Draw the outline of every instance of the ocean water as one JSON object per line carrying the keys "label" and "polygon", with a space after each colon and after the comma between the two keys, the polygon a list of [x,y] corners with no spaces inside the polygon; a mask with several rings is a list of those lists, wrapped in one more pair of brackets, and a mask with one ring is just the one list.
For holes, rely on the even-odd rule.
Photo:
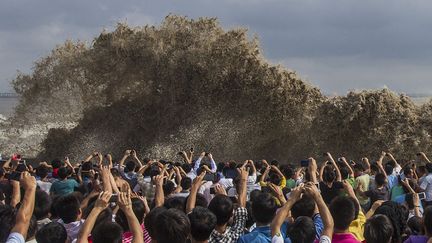
{"label": "ocean water", "polygon": [[0,97],[0,116],[8,117],[9,116],[13,113],[14,107],[16,106],[18,102],[18,98],[12,97]]}

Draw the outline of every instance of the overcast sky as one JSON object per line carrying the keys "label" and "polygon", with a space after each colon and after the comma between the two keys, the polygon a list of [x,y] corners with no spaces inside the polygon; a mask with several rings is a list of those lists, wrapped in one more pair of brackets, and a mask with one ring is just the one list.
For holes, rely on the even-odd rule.
{"label": "overcast sky", "polygon": [[201,16],[218,17],[224,28],[246,27],[252,33],[259,37],[265,57],[275,64],[281,64],[288,68],[296,70],[299,75],[328,94],[343,94],[349,90],[358,89],[373,89],[387,87],[400,92],[413,93],[432,93],[432,1],[401,0],[325,0],[261,0],[120,0],[0,0],[0,91],[11,90],[9,82],[15,77],[17,70],[30,73],[33,61],[49,53],[52,48],[68,39],[92,40],[103,28],[112,29],[118,21],[127,22],[132,25],[158,24],[170,13],[188,16],[194,18]]}

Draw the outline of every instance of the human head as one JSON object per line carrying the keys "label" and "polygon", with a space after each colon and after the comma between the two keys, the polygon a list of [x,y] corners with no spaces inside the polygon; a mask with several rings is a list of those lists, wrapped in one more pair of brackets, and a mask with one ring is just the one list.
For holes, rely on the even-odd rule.
{"label": "human head", "polygon": [[309,217],[301,216],[296,219],[295,219],[294,223],[289,226],[287,230],[287,237],[288,235],[291,241],[292,242],[314,242],[316,235],[315,226],[313,220]]}
{"label": "human head", "polygon": [[404,176],[407,178],[413,178],[414,173],[412,167],[410,166],[406,166],[403,171]]}
{"label": "human head", "polygon": [[329,206],[329,209],[334,220],[334,228],[338,230],[344,231],[347,230],[352,221],[355,219],[355,207],[354,203],[349,199],[345,197],[339,196],[334,198],[331,202]]}
{"label": "human head", "polygon": [[65,228],[62,224],[53,221],[45,225],[37,231],[36,236],[36,238],[37,242],[52,243],[62,243],[66,242],[67,238],[67,232]]}
{"label": "human head", "polygon": [[366,240],[366,242],[371,243],[390,243],[392,239],[393,233],[393,227],[391,222],[388,218],[388,217],[384,215],[379,214],[373,216],[367,220],[364,229],[364,236]]}
{"label": "human head", "polygon": [[[141,199],[137,198],[133,198],[131,199],[132,205],[132,209],[134,213],[140,224],[143,222],[145,213],[145,206]],[[130,231],[128,222],[126,216],[122,210],[120,210],[116,215],[115,220],[122,228],[125,231]]]}
{"label": "human head", "polygon": [[175,185],[172,181],[168,180],[163,184],[163,189],[165,197],[171,194],[175,191]]}
{"label": "human head", "polygon": [[211,212],[216,215],[217,221],[217,225],[221,226],[227,224],[231,217],[232,217],[233,211],[233,204],[231,200],[228,196],[218,194],[210,202],[208,207]]}
{"label": "human head", "polygon": [[8,205],[0,205],[0,242],[6,242],[7,238],[10,233],[10,232],[15,224],[16,210],[10,206]]}
{"label": "human head", "polygon": [[157,218],[155,224],[155,240],[159,243],[184,243],[186,242],[191,231],[191,227],[190,222],[188,218],[185,213],[176,209],[168,209],[160,214]]}
{"label": "human head", "polygon": [[301,216],[312,217],[314,213],[316,204],[315,203],[314,199],[308,195],[304,194],[303,194],[302,198],[296,202],[294,204],[291,209],[291,213],[293,218],[295,219]]}
{"label": "human head", "polygon": [[191,187],[192,183],[192,179],[188,177],[184,177],[183,179],[182,177],[181,183],[180,183],[183,190],[189,190]]}
{"label": "human head", "polygon": [[430,237],[432,237],[432,206],[430,206],[425,209],[423,217],[423,221],[425,229],[425,233]]}
{"label": "human head", "polygon": [[48,176],[49,170],[46,166],[41,165],[36,168],[36,175],[42,179],[44,179]]}
{"label": "human head", "polygon": [[183,165],[181,166],[183,170],[187,173],[189,173],[192,169],[191,165],[186,163],[183,163],[185,164],[181,164]]}
{"label": "human head", "polygon": [[427,163],[425,166],[426,170],[428,173],[432,173],[432,163]]}
{"label": "human head", "polygon": [[59,167],[58,173],[58,177],[62,180],[66,179],[69,174],[69,171],[67,167],[61,167],[60,169]]}
{"label": "human head", "polygon": [[122,241],[122,237],[123,231],[120,225],[116,223],[107,221],[96,225],[92,232],[92,239],[94,243],[106,243],[104,242],[121,243]]}
{"label": "human head", "polygon": [[181,211],[185,211],[184,210],[186,203],[186,198],[184,197],[169,197],[171,198],[167,198],[164,203],[164,207],[168,208],[166,209],[175,208]]}
{"label": "human head", "polygon": [[328,165],[324,167],[323,174],[323,181],[329,183],[333,182],[336,178],[336,174],[333,166],[329,165]]}
{"label": "human head", "polygon": [[203,241],[208,240],[209,237],[216,225],[216,221],[217,221],[216,217],[209,209],[201,207],[195,207],[192,212],[188,215],[191,226],[191,235],[194,240],[199,241]]}
{"label": "human head", "polygon": [[166,208],[162,207],[155,207],[147,214],[144,220],[144,225],[145,225],[150,237],[153,239],[155,239],[156,235],[156,221],[161,214],[167,210]]}
{"label": "human head", "polygon": [[349,178],[350,173],[349,169],[345,166],[343,167],[341,167],[340,170],[342,180],[345,180]]}
{"label": "human head", "polygon": [[50,212],[51,206],[51,198],[45,191],[41,190],[36,190],[35,199],[35,201],[34,214],[37,220],[40,220],[48,217]]}
{"label": "human head", "polygon": [[136,165],[134,161],[127,161],[125,164],[125,166],[128,172],[134,172]]}
{"label": "human head", "polygon": [[72,195],[65,195],[65,196],[60,197],[58,202],[56,202],[56,207],[55,209],[57,214],[62,220],[65,224],[66,224],[77,221],[80,218],[81,214],[80,204],[76,197]]}
{"label": "human head", "polygon": [[361,175],[364,171],[364,168],[362,164],[358,163],[356,163],[353,167],[354,172],[354,176],[357,177]]}
{"label": "human head", "polygon": [[262,192],[254,197],[254,199],[252,202],[252,215],[258,225],[266,225],[270,223],[273,219],[276,213],[277,207],[276,201],[275,200],[272,195],[268,193]]}
{"label": "human head", "polygon": [[55,169],[62,167],[62,163],[60,159],[55,159],[51,161],[51,164],[54,170]]}
{"label": "human head", "polygon": [[376,215],[381,214],[382,214],[388,217],[388,218],[391,222],[393,227],[393,241],[399,242],[402,241],[401,236],[405,229],[408,216],[408,211],[403,206],[398,204],[398,203],[391,201],[385,201],[381,206],[377,208],[374,214]]}
{"label": "human head", "polygon": [[387,175],[389,175],[393,174],[394,167],[390,164],[386,164],[384,167],[384,169]]}
{"label": "human head", "polygon": [[381,173],[379,173],[375,175],[375,182],[378,187],[384,186],[387,182],[387,179],[385,175]]}

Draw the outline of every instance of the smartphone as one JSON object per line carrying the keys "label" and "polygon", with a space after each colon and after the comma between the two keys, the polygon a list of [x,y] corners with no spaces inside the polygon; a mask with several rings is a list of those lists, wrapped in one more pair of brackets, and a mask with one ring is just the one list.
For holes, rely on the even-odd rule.
{"label": "smartphone", "polygon": [[14,171],[10,174],[9,179],[11,180],[20,181],[21,176],[21,172],[17,171]]}
{"label": "smartphone", "polygon": [[425,192],[420,192],[422,193],[418,193],[419,198],[420,200],[424,200],[426,197]]}
{"label": "smartphone", "polygon": [[207,152],[206,151],[205,156],[208,156],[210,154]]}
{"label": "smartphone", "polygon": [[182,156],[180,155],[184,154],[182,152],[178,152],[178,155]]}
{"label": "smartphone", "polygon": [[308,167],[309,163],[309,160],[307,159],[305,160],[301,160],[300,163],[301,167]]}
{"label": "smartphone", "polygon": [[215,189],[216,188],[212,187],[210,189],[210,194],[215,195],[213,194],[217,194],[215,193]]}
{"label": "smartphone", "polygon": [[192,146],[190,149],[190,152],[194,152],[194,148]]}
{"label": "smartphone", "polygon": [[115,202],[119,201],[118,200],[118,195],[116,194],[112,194],[112,195],[109,201],[110,203]]}

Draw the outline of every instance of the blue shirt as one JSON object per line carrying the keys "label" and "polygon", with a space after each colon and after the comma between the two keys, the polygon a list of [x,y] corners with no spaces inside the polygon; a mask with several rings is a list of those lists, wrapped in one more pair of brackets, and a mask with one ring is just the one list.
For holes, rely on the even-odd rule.
{"label": "blue shirt", "polygon": [[398,179],[396,175],[392,174],[387,176],[388,181],[388,185],[389,191],[395,186],[398,185]]}
{"label": "blue shirt", "polygon": [[50,192],[56,195],[63,196],[61,195],[66,195],[73,192],[76,187],[79,187],[79,185],[76,180],[72,179],[66,179],[68,180],[57,181],[53,182],[51,188],[50,187]]}
{"label": "blue shirt", "polygon": [[[271,234],[271,230],[270,226],[259,226],[261,227],[256,227],[253,231],[240,237],[238,241],[236,242],[241,243],[271,243],[272,238]],[[284,239],[286,237],[287,223],[283,223],[281,227],[281,233]]]}

